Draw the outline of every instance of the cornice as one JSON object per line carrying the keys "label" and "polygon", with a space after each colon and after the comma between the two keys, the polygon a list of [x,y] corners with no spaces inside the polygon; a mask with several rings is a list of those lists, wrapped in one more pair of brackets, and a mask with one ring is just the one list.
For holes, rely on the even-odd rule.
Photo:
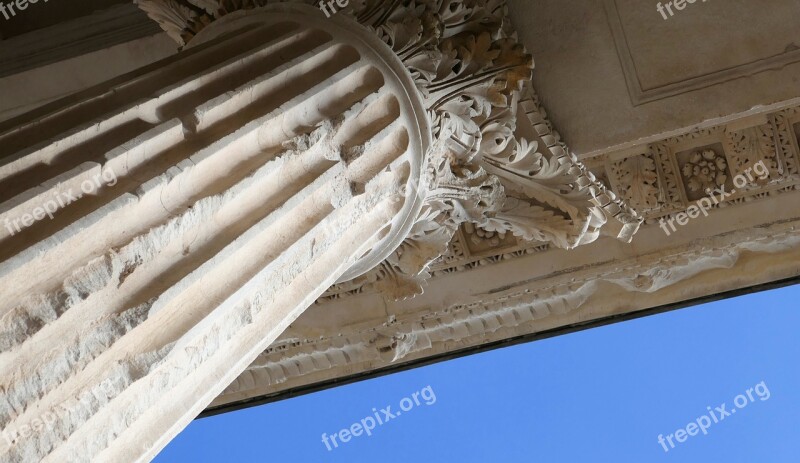
{"label": "cornice", "polygon": [[[483,292],[470,296],[471,302],[459,302],[391,317],[378,325],[362,324],[317,338],[286,337],[266,350],[215,402],[217,406],[353,373],[371,371],[391,365],[427,358],[448,352],[543,331],[571,323],[588,322],[596,318],[651,308],[651,301],[678,302],[684,298],[706,293],[708,281],[715,281],[715,292],[738,289],[796,275],[800,270],[797,258],[800,254],[800,222],[793,220],[710,237],[693,243],[625,260],[606,262],[533,281],[521,283],[502,291]],[[760,267],[759,259],[768,259],[770,271],[753,273],[752,269]]]}

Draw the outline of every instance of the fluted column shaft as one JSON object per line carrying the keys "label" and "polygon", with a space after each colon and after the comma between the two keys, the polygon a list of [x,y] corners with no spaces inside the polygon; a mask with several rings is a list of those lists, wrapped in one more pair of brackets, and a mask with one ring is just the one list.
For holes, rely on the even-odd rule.
{"label": "fluted column shaft", "polygon": [[0,313],[0,461],[148,461],[213,399],[331,284],[367,271],[399,246],[420,209],[422,160],[429,146],[430,128],[407,71],[386,46],[346,18],[327,20],[302,7],[278,6],[230,16],[202,31],[185,51],[168,60],[53,105],[0,132],[0,224]]}

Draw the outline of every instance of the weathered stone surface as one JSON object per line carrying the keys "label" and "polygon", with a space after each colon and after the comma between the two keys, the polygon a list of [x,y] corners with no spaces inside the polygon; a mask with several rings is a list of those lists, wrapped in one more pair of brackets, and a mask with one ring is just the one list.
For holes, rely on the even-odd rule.
{"label": "weathered stone surface", "polygon": [[[798,261],[798,174],[800,120],[795,99],[796,86],[792,87],[793,66],[734,80],[722,78],[698,99],[697,92],[674,96],[672,101],[655,101],[624,112],[609,109],[628,104],[620,61],[614,56],[600,63],[581,56],[581,44],[594,49],[606,46],[604,41],[585,40],[600,27],[609,28],[600,4],[602,17],[596,19],[598,5],[582,2],[510,2],[523,42],[542,59],[533,79],[547,89],[544,96],[574,140],[594,142],[595,154],[582,156],[582,168],[607,185],[616,197],[642,215],[646,222],[629,246],[601,236],[596,242],[566,251],[545,240],[526,240],[501,230],[492,231],[468,222],[457,230],[444,255],[428,268],[431,277],[424,293],[411,300],[391,301],[356,281],[334,286],[214,402],[214,407],[245,403],[254,398],[268,398],[390,368],[406,366],[522,336],[531,338],[619,319],[663,306],[676,307],[697,299],[762,284],[795,278],[800,272]],[[700,216],[666,235],[659,220],[673,220],[704,197],[703,185],[725,186],[730,193],[735,178],[745,175],[761,162],[770,174],[747,184]],[[553,129],[535,93],[530,93],[525,113],[551,149],[567,148]],[[577,65],[614,67],[620,78],[598,79],[597,72],[574,72]],[[715,175],[703,174],[703,152],[710,156]],[[615,124],[619,132],[598,135],[597,130]],[[665,129],[653,114],[675,119]],[[624,146],[608,149],[609,136]],[[592,111],[595,100],[607,103]],[[784,35],[765,40],[788,40]],[[761,101],[775,104],[752,107]]]}
{"label": "weathered stone surface", "polygon": [[[7,188],[0,215],[9,225],[0,234],[5,246],[0,254],[0,294],[6,302],[0,317],[0,368],[5,396],[0,406],[0,424],[11,438],[2,456],[9,461],[111,461],[149,459],[220,393],[310,305],[337,282],[377,290],[394,300],[420,295],[431,263],[442,255],[462,223],[485,231],[547,241],[566,250],[591,242],[604,233],[629,242],[642,220],[569,154],[547,122],[527,84],[533,62],[510,33],[501,2],[463,3],[427,0],[415,4],[362,3],[330,20],[312,6],[285,3],[203,4],[201,10],[173,2],[138,2],[186,49],[173,57],[55,106],[45,115],[34,113],[0,135],[4,150],[0,179]],[[46,428],[27,433],[43,416],[56,417]],[[72,193],[92,180],[97,184],[78,195]]]}
{"label": "weathered stone surface", "polygon": [[[788,88],[794,65],[716,81],[651,101],[632,101],[607,14],[610,3],[510,1],[525,46],[518,41],[502,0],[359,0],[328,18],[310,1],[141,0],[137,3],[184,49],[173,58],[0,126],[0,224],[0,272],[0,428],[11,434],[50,416],[54,421],[0,444],[1,461],[146,461],[207,405],[219,409],[387,369],[411,365],[494,343],[564,332],[800,274],[799,213],[800,114]],[[661,227],[684,217],[711,186],[728,190],[759,164],[769,171],[667,234]],[[16,220],[98,178],[97,190],[28,224]],[[601,60],[581,59],[580,40],[594,34],[604,40],[590,41]],[[566,145],[546,113],[539,92],[578,149]],[[647,56],[650,82],[669,65]],[[531,84],[532,61],[526,46],[545,63]],[[747,53],[760,53],[784,39],[772,36]],[[639,7],[618,0],[623,16]],[[703,62],[713,67],[731,57]],[[672,59],[686,59],[676,48]]]}
{"label": "weathered stone surface", "polygon": [[365,271],[385,258],[407,236],[410,220],[419,213],[423,162],[432,140],[425,112],[401,63],[376,38],[325,20],[310,22],[299,12],[287,9],[260,15],[257,22],[231,20],[210,29],[187,51],[75,103],[2,134],[3,219],[0,288],[4,303],[0,317],[0,424],[7,439],[0,454],[2,461],[133,461],[150,458],[198,413],[327,288],[348,272]]}

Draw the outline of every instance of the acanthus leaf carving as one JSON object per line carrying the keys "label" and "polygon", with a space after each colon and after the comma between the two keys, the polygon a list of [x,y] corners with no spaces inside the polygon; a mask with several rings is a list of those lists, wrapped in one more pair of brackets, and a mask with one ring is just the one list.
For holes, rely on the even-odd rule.
{"label": "acanthus leaf carving", "polygon": [[765,124],[760,126],[734,131],[726,130],[726,152],[731,161],[731,170],[734,175],[738,175],[762,160],[766,165],[773,176],[783,175],[784,167],[780,161],[778,155],[777,143],[774,134],[772,124]]}
{"label": "acanthus leaf carving", "polygon": [[[629,241],[642,219],[594,178],[568,150],[550,124],[530,87],[534,60],[518,42],[509,23],[504,0],[355,0],[337,14],[347,15],[375,33],[398,56],[405,65],[428,112],[435,147],[428,155],[428,176],[422,211],[405,242],[376,269],[351,282],[338,285],[335,291],[362,291],[365,285],[382,288],[397,299],[420,293],[430,265],[445,253],[457,230],[466,222],[489,232],[510,233],[521,239],[549,242],[566,249],[594,241],[605,223],[615,220],[621,224],[613,233]],[[188,41],[204,25],[237,10],[250,9],[290,0],[192,0],[194,11],[169,17],[171,33],[183,26],[181,37]],[[517,134],[517,120],[520,113],[538,138],[529,140]],[[293,3],[316,5],[312,0],[297,0]],[[142,5],[152,0],[139,0]]]}
{"label": "acanthus leaf carving", "polygon": [[653,209],[658,206],[660,193],[658,185],[658,175],[655,161],[650,157],[644,154],[629,157],[611,164],[610,168],[619,185],[619,193],[627,199],[632,206],[643,212]]}

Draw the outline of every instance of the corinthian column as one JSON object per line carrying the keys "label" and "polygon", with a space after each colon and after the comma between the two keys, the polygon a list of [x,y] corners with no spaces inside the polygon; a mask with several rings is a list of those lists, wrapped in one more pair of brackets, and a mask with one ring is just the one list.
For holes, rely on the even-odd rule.
{"label": "corinthian column", "polygon": [[0,134],[2,190],[0,268],[0,462],[148,461],[207,405],[316,298],[339,279],[355,277],[375,266],[402,242],[421,207],[421,172],[431,136],[423,105],[403,64],[380,39],[346,18],[328,21],[312,8],[274,7],[244,15],[232,15],[208,28],[175,57],[55,105]]}
{"label": "corinthian column", "polygon": [[545,118],[529,83],[533,62],[510,30],[502,0],[351,0],[351,6],[329,18],[307,1],[233,0],[137,0],[138,4],[185,49],[174,57],[42,109],[0,129],[0,313],[0,461],[148,461],[235,379],[301,313],[335,283],[355,290],[371,284],[393,298],[411,297],[422,291],[429,264],[441,255],[460,226],[573,248],[607,233],[628,241],[642,220],[603,186],[567,150]]}

